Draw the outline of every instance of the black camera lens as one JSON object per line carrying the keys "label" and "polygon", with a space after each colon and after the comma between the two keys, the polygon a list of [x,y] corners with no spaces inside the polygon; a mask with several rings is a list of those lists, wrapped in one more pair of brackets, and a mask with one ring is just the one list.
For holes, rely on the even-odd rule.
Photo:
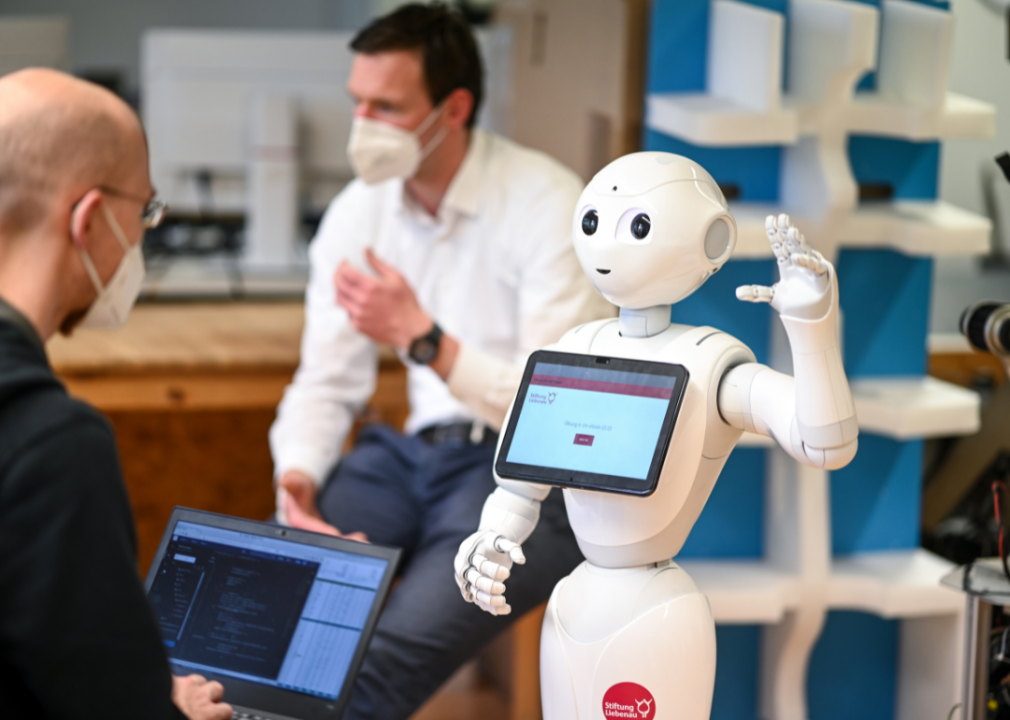
{"label": "black camera lens", "polygon": [[581,226],[585,235],[593,235],[596,231],[598,227],[598,215],[596,210],[590,210],[583,215]]}
{"label": "black camera lens", "polygon": [[990,302],[982,302],[969,307],[963,312],[959,323],[962,334],[966,337],[971,345],[977,350],[984,352],[990,352],[986,336],[986,326],[989,319],[995,311],[1002,307],[1002,303]]}
{"label": "black camera lens", "polygon": [[640,240],[645,238],[648,234],[651,228],[651,222],[648,214],[640,213],[632,220],[631,227],[631,233],[635,238]]}

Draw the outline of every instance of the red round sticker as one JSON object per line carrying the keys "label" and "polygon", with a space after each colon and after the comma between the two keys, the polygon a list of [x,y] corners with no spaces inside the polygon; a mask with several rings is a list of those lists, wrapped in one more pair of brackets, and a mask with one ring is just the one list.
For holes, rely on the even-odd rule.
{"label": "red round sticker", "polygon": [[608,689],[603,698],[603,710],[605,718],[632,718],[636,720],[652,720],[655,716],[655,701],[653,695],[644,687],[634,682],[622,682],[614,685]]}

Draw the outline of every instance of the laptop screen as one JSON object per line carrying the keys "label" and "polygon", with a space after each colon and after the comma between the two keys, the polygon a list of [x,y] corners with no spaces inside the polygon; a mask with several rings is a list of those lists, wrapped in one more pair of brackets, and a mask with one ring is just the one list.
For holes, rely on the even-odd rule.
{"label": "laptop screen", "polygon": [[171,663],[180,671],[229,676],[245,681],[329,699],[339,696],[389,568],[389,560],[302,543],[179,520],[172,531],[157,571],[149,583],[149,598],[158,617]]}

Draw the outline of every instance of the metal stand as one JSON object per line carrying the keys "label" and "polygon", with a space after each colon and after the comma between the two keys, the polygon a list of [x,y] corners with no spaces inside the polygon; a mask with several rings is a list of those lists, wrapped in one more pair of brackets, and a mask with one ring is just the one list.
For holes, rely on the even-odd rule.
{"label": "metal stand", "polygon": [[999,558],[986,558],[956,569],[941,580],[941,584],[966,594],[966,622],[961,720],[985,720],[987,716],[990,664],[990,637],[994,605],[1010,605],[1010,584],[1004,575]]}

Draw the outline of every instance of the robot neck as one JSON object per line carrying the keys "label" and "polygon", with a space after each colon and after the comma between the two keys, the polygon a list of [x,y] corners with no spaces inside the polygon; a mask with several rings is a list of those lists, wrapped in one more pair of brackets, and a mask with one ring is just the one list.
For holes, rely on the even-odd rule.
{"label": "robot neck", "polygon": [[619,319],[619,329],[622,337],[631,338],[644,338],[653,336],[663,332],[671,325],[671,305],[658,305],[641,309],[620,308]]}

